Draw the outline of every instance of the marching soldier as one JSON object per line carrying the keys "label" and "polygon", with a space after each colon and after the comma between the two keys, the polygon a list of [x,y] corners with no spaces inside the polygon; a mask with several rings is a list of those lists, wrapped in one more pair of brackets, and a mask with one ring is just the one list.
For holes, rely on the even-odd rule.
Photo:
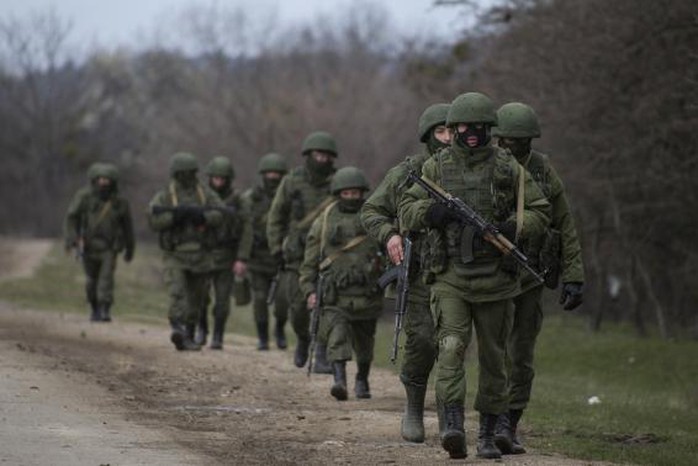
{"label": "marching soldier", "polygon": [[88,170],[89,186],[82,188],[73,196],[64,221],[64,230],[66,250],[75,249],[82,261],[86,276],[86,296],[91,308],[90,321],[111,321],[111,308],[113,304],[114,277],[117,255],[124,250],[124,259],[127,263],[132,260],[135,248],[133,224],[128,201],[118,194],[118,170],[113,164],[95,163]]}
{"label": "marching soldier", "polygon": [[159,243],[163,253],[165,280],[170,297],[169,320],[172,329],[171,340],[177,350],[200,350],[201,346],[193,341],[195,327],[204,302],[208,286],[208,273],[211,268],[210,257],[206,252],[205,244],[209,229],[220,226],[223,222],[222,203],[216,194],[200,184],[197,177],[198,163],[196,157],[188,153],[175,153],[170,160],[170,173],[171,179],[167,187],[157,193],[150,202],[148,215],[151,228],[159,234]]}
{"label": "marching soldier", "polygon": [[[433,322],[429,305],[429,287],[424,283],[420,269],[423,239],[416,235],[412,235],[413,253],[410,269],[408,305],[404,323],[406,338],[400,379],[404,385],[407,398],[405,413],[401,425],[401,434],[404,439],[411,442],[423,442],[425,437],[423,418],[424,404],[428,379],[436,357],[436,348]],[[410,186],[404,182],[409,171],[420,173],[424,162],[440,150],[449,146],[451,136],[450,129],[445,125],[449,104],[434,104],[425,109],[419,119],[418,130],[418,138],[424,145],[422,152],[407,158],[389,171],[381,183],[367,200],[361,211],[362,222],[369,234],[385,247],[393,264],[398,265],[403,261],[403,234],[397,221],[398,202],[402,194]]]}
{"label": "marching soldier", "polygon": [[[262,181],[256,186],[245,191],[242,196],[242,204],[244,215],[244,228],[237,261],[242,263],[251,276],[251,284],[253,292],[253,300],[254,315],[258,336],[258,350],[269,350],[269,316],[268,299],[270,291],[274,293],[273,299],[275,307],[274,311],[276,322],[274,329],[276,344],[279,349],[285,349],[287,345],[284,328],[287,318],[287,303],[285,302],[283,290],[278,289],[277,263],[271,255],[267,240],[267,218],[271,203],[283,177],[288,172],[286,160],[283,156],[272,152],[259,159],[258,170]],[[274,280],[277,280],[276,291],[270,289]]]}
{"label": "marching soldier", "polygon": [[[328,205],[334,201],[330,193],[330,184],[335,171],[334,162],[337,156],[336,140],[328,133],[319,131],[308,135],[302,144],[302,153],[305,158],[305,164],[292,169],[283,179],[276,193],[270,209],[267,227],[267,234],[270,251],[279,266],[283,268],[282,285],[287,294],[292,327],[297,336],[297,344],[294,356],[294,364],[298,367],[303,367],[307,362],[309,345],[309,318],[304,297],[298,284],[299,274],[298,270],[304,256],[306,237],[312,223]],[[315,368],[316,372],[331,373],[331,368],[326,359],[326,346],[318,343]]]}
{"label": "marching soldier", "polygon": [[[356,354],[357,368],[355,383],[355,396],[360,399],[371,397],[368,378],[372,360],[377,319],[380,315],[382,304],[382,294],[376,282],[383,268],[379,244],[367,235],[359,219],[359,211],[364,201],[364,194],[369,188],[367,180],[361,171],[353,167],[345,167],[337,171],[332,181],[331,191],[335,199],[314,222],[308,235],[304,259],[301,268],[300,285],[306,300],[307,308],[311,309],[319,305],[318,311],[324,313],[327,348],[327,356],[332,365],[334,376],[331,395],[340,401],[347,400],[346,362],[352,359],[352,353]],[[321,296],[315,291],[319,275],[323,275]]]}

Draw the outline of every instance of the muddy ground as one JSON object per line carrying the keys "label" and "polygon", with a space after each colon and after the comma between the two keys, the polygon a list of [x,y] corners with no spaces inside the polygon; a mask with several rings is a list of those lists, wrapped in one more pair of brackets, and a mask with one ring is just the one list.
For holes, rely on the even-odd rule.
{"label": "muddy ground", "polygon": [[[388,370],[374,370],[370,379],[374,399],[337,402],[329,394],[331,376],[317,375],[307,378],[305,371],[293,367],[291,351],[257,352],[253,338],[228,333],[223,351],[176,352],[169,341],[167,326],[118,321],[107,324],[87,322],[87,312],[70,314],[22,309],[0,300],[0,463],[16,465],[247,464],[433,464],[492,463],[474,458],[475,415],[468,412],[467,434],[469,458],[452,462],[439,447],[433,401],[428,402],[426,418],[427,441],[419,445],[405,443],[398,434],[404,395],[396,376]],[[502,463],[517,465],[583,465],[592,463],[536,452],[518,457],[506,457]],[[349,375],[352,381],[355,369],[352,363]],[[434,400],[431,389],[427,399]]]}

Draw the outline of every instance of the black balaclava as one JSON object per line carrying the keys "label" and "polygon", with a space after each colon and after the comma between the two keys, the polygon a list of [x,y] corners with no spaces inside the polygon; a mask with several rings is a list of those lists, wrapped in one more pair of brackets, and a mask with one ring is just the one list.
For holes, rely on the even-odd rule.
{"label": "black balaclava", "polygon": [[[466,132],[458,132],[456,126],[456,140],[458,145],[467,150],[477,149],[485,146],[490,142],[491,136],[491,125],[486,123],[481,125],[476,123],[468,123]],[[477,146],[471,147],[466,141],[471,137],[477,138]]]}
{"label": "black balaclava", "polygon": [[198,181],[197,178],[197,170],[189,170],[187,171],[182,171],[175,173],[174,177],[177,182],[185,189],[192,189],[196,186]]}
{"label": "black balaclava", "polygon": [[[504,149],[508,149],[515,157],[517,160],[521,161],[527,157],[530,153],[531,149],[531,138],[498,138],[498,146]],[[506,143],[508,139],[511,143]]]}
{"label": "black balaclava", "polygon": [[263,177],[262,182],[263,182],[263,186],[266,192],[270,194],[273,194],[281,183],[282,177],[276,178],[274,179]]}
{"label": "black balaclava", "polygon": [[215,192],[223,199],[224,199],[230,194],[231,190],[231,184],[232,182],[230,177],[225,176],[225,183],[220,187],[215,187],[212,181],[213,175],[209,179],[209,187]]}
{"label": "black balaclava", "polygon": [[310,154],[307,154],[306,165],[308,169],[313,175],[324,179],[332,174],[334,170],[334,157],[331,155],[326,163],[321,163],[316,161],[314,157]]}
{"label": "black balaclava", "polygon": [[434,134],[434,128],[430,132],[429,137],[426,143],[427,149],[429,153],[433,155],[440,150],[444,148],[449,147],[450,144],[441,142]]}
{"label": "black balaclava", "polygon": [[355,213],[359,212],[365,201],[364,197],[357,199],[343,199],[339,196],[338,206],[339,210],[344,213]]}
{"label": "black balaclava", "polygon": [[115,185],[112,180],[108,185],[99,185],[96,180],[93,183],[95,193],[100,200],[106,200],[111,197],[115,190]]}

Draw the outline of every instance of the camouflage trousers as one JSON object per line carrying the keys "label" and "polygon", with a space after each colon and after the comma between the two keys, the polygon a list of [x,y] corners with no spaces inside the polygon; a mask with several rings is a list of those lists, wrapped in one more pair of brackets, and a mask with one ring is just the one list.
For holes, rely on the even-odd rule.
{"label": "camouflage trousers", "polygon": [[113,301],[114,279],[117,255],[114,251],[105,251],[103,252],[86,254],[83,258],[83,266],[86,276],[86,282],[85,289],[88,302],[95,304],[111,304]]}
{"label": "camouflage trousers", "polygon": [[200,310],[204,308],[208,287],[209,274],[192,272],[191,270],[173,267],[169,267],[165,269],[165,281],[170,299],[170,303],[168,315],[170,321],[178,324],[191,325],[195,325],[198,321]]}
{"label": "camouflage trousers", "polygon": [[405,338],[402,368],[400,378],[403,383],[425,385],[428,381],[429,375],[435,363],[437,351],[433,320],[428,299],[421,300],[409,300],[403,324]]}
{"label": "camouflage trousers", "polygon": [[543,314],[541,303],[542,286],[538,286],[514,298],[514,314],[512,331],[508,343],[507,351],[509,370],[509,409],[522,410],[526,408],[530,398],[534,376],[534,370],[533,363],[536,340],[542,326]]}
{"label": "camouflage trousers", "polygon": [[[209,275],[210,286],[213,291],[214,302],[213,311],[214,318],[226,321],[230,313],[231,307],[231,295],[234,279],[234,274],[230,268],[213,270]],[[204,296],[204,302],[202,310],[206,314],[211,301],[211,296],[209,292],[209,287],[207,284]]]}
{"label": "camouflage trousers", "polygon": [[[251,285],[253,293],[253,304],[254,318],[256,322],[269,322],[269,307],[267,303],[267,298],[271,284],[276,272],[266,272],[250,271],[251,281]],[[274,316],[277,321],[286,321],[288,312],[288,307],[286,293],[283,283],[277,283],[277,287],[274,305]]]}
{"label": "camouflage trousers", "polygon": [[324,322],[320,334],[324,336],[323,340],[327,342],[327,361],[344,361],[353,359],[351,354],[355,354],[357,363],[370,363],[373,359],[377,319],[351,320],[348,312],[338,307],[325,307],[322,318]]}
{"label": "camouflage trousers", "polygon": [[[289,314],[291,325],[299,340],[310,340],[309,328],[311,311],[307,309],[306,299],[301,290],[299,284],[299,273],[295,270],[285,270],[282,274],[282,284],[287,298]],[[326,343],[325,337],[326,332],[322,330],[326,325],[324,317],[321,317],[319,327],[320,329],[317,340],[321,345]]]}
{"label": "camouflage trousers", "polygon": [[473,326],[476,332],[478,348],[479,374],[479,383],[474,408],[481,413],[500,414],[508,408],[507,390],[506,355],[506,346],[512,323],[513,307],[510,299],[488,302],[473,302],[465,300],[457,288],[442,282],[437,282],[432,288],[431,306],[438,344],[438,355],[436,363],[436,400],[439,405],[454,404],[464,406],[466,393],[465,354],[471,340]]}

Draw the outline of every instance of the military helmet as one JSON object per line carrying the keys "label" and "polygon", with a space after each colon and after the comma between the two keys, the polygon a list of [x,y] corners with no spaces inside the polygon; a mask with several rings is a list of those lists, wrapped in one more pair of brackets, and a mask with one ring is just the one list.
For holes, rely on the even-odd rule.
{"label": "military helmet", "polygon": [[90,180],[93,181],[97,178],[101,177],[110,179],[114,182],[118,182],[118,170],[116,166],[110,163],[105,163],[99,162],[90,166],[88,170],[88,175]]}
{"label": "military helmet", "polygon": [[286,173],[288,170],[287,163],[285,157],[277,153],[269,153],[260,158],[258,165],[258,173],[270,172],[277,172]]}
{"label": "military helmet", "polygon": [[446,122],[449,127],[458,123],[487,123],[497,126],[497,117],[493,101],[487,96],[478,92],[469,92],[460,95],[453,100],[449,109]]}
{"label": "military helmet", "polygon": [[105,166],[104,175],[100,175],[98,176],[103,176],[111,180],[115,183],[119,181],[119,170],[117,166],[111,163],[107,163],[103,165]]}
{"label": "military helmet", "polygon": [[305,139],[302,146],[302,154],[305,155],[313,150],[324,151],[331,153],[337,156],[337,152],[336,141],[330,133],[323,131],[317,131],[309,134]]}
{"label": "military helmet", "polygon": [[182,152],[180,152],[173,155],[170,160],[170,175],[174,175],[179,172],[190,171],[194,171],[198,170],[198,161],[193,154]]}
{"label": "military helmet", "polygon": [[235,172],[233,167],[230,161],[227,157],[221,156],[217,156],[210,161],[205,168],[205,174],[209,176],[217,176],[230,178],[232,180],[235,176]]}
{"label": "military helmet", "polygon": [[355,167],[343,167],[336,171],[332,179],[330,187],[332,194],[336,194],[345,189],[360,189],[366,191],[370,189],[368,181],[362,171]]}
{"label": "military helmet", "polygon": [[434,104],[426,108],[419,118],[418,129],[419,142],[426,143],[429,137],[430,130],[436,126],[445,124],[450,105],[445,103],[441,103],[437,104]]}
{"label": "military helmet", "polygon": [[525,104],[517,102],[513,102],[503,105],[497,112],[498,126],[492,130],[493,136],[513,138],[539,138],[541,135],[538,118],[533,108]]}
{"label": "military helmet", "polygon": [[96,177],[104,176],[97,173],[102,173],[104,170],[104,166],[105,164],[101,162],[94,162],[88,167],[87,172],[87,177],[89,181],[93,181]]}

